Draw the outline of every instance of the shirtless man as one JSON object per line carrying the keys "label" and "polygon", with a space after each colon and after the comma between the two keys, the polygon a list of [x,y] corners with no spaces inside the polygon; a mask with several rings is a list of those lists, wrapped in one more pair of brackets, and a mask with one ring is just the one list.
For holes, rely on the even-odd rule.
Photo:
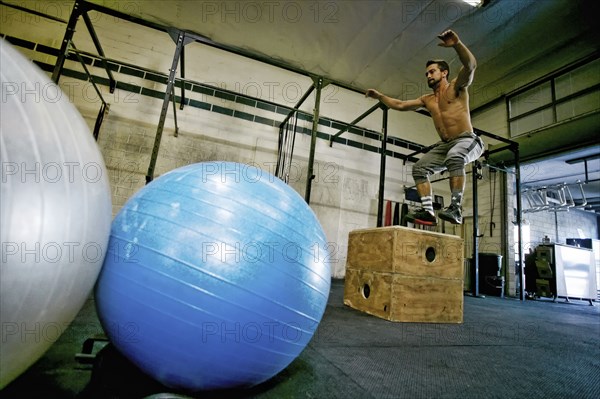
{"label": "shirtless man", "polygon": [[448,82],[449,66],[444,60],[431,60],[426,63],[426,76],[428,85],[434,93],[422,96],[418,99],[403,101],[386,96],[374,89],[369,89],[365,95],[378,100],[388,107],[400,111],[407,111],[425,107],[430,113],[441,140],[437,145],[414,164],[412,173],[423,208],[408,214],[406,220],[413,223],[435,226],[437,223],[433,208],[432,189],[429,176],[448,169],[451,194],[451,205],[439,212],[439,217],[454,224],[462,224],[462,199],[465,186],[465,166],[481,156],[484,145],[480,138],[474,134],[470,118],[468,86],[472,83],[476,66],[476,59],[455,33],[449,29],[438,36],[441,41],[440,46],[454,48],[460,59],[462,66],[456,78]]}

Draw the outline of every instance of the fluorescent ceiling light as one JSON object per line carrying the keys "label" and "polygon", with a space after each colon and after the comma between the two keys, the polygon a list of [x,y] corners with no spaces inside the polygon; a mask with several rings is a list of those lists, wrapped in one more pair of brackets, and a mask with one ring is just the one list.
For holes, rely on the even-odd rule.
{"label": "fluorescent ceiling light", "polygon": [[474,7],[478,8],[487,6],[491,1],[492,0],[461,0],[464,2]]}

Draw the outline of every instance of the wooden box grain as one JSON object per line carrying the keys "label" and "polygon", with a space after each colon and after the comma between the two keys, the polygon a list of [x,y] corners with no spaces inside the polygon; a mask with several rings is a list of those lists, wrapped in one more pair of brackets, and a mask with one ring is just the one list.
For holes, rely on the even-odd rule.
{"label": "wooden box grain", "polygon": [[463,241],[460,237],[398,226],[380,228],[355,230],[349,234],[349,240],[344,293],[344,303],[353,308],[392,321],[407,322],[462,323],[463,319]]}

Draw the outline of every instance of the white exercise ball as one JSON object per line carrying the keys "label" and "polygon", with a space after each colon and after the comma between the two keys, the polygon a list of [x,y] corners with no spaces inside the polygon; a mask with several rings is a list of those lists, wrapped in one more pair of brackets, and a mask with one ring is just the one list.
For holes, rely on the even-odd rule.
{"label": "white exercise ball", "polygon": [[0,389],[16,378],[44,354],[72,322],[91,292],[103,263],[109,236],[112,210],[108,178],[101,154],[86,123],[64,93],[38,68],[4,40],[0,40],[1,107],[0,111],[1,219],[0,317],[1,335],[0,358]]}

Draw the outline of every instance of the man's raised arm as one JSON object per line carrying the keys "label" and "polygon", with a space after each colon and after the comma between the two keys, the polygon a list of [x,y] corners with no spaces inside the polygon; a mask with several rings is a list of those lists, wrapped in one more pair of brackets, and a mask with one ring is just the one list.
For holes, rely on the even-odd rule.
{"label": "man's raised arm", "polygon": [[472,82],[474,77],[474,73],[477,66],[477,62],[474,56],[466,46],[460,40],[458,36],[455,32],[448,30],[439,35],[438,38],[444,42],[439,44],[441,47],[453,47],[457,53],[462,64],[462,66],[457,76],[455,85],[457,90],[468,87]]}

